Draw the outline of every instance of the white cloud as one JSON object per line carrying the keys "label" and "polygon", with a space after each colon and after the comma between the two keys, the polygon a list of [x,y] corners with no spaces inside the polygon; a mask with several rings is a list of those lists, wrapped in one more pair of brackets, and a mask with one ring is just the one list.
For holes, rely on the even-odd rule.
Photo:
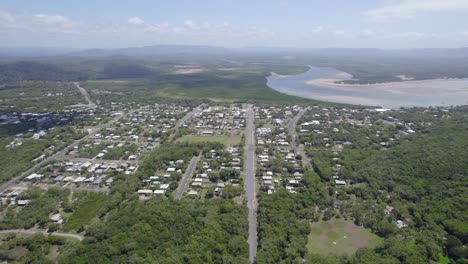
{"label": "white cloud", "polygon": [[[423,33],[417,32],[403,32],[401,33],[396,33],[385,36],[385,38],[391,39],[404,38],[420,38],[429,36]],[[433,35],[428,35],[431,36]]]}
{"label": "white cloud", "polygon": [[23,31],[36,32],[70,32],[73,28],[79,24],[64,16],[60,15],[38,14],[21,13],[21,14],[10,13],[5,11],[0,10],[0,29],[2,30],[19,32]]}
{"label": "white cloud", "polygon": [[32,17],[37,24],[45,26],[50,26],[64,28],[69,28],[73,26],[73,22],[69,19],[63,16],[59,15],[36,14],[35,14]]}
{"label": "white cloud", "polygon": [[417,16],[432,13],[464,10],[468,9],[468,0],[401,0],[400,3],[386,6],[365,12],[365,15],[369,18],[376,21],[390,21],[406,19],[411,19]]}
{"label": "white cloud", "polygon": [[336,30],[334,30],[333,33],[333,35],[338,36],[340,36],[345,35],[345,31],[340,29]]}
{"label": "white cloud", "polygon": [[184,23],[184,27],[189,30],[200,30],[200,26],[196,23],[191,20],[186,20]]}
{"label": "white cloud", "polygon": [[[42,39],[44,43],[53,43],[61,38],[64,42],[92,39],[96,42],[105,42],[110,39],[121,37],[122,35],[131,36],[131,43],[159,43],[163,42],[174,43],[201,44],[232,45],[240,43],[253,43],[257,40],[271,40],[276,38],[276,33],[264,28],[256,27],[243,27],[232,25],[228,22],[212,23],[188,20],[177,23],[159,22],[150,23],[136,16],[123,21],[117,21],[105,22],[99,19],[93,20],[86,20],[72,19],[62,15],[54,14],[12,13],[0,10],[0,35],[13,35],[18,42],[33,39],[32,34],[36,40]],[[54,38],[47,37],[48,33],[54,33]]]}
{"label": "white cloud", "polygon": [[149,25],[144,28],[144,32],[162,33],[167,32],[173,31],[173,30],[169,23],[165,22],[159,24],[155,24]]}
{"label": "white cloud", "polygon": [[359,37],[365,38],[369,38],[374,36],[377,34],[373,31],[368,29],[363,29],[365,30],[361,30],[358,34]]}
{"label": "white cloud", "polygon": [[320,26],[315,27],[312,31],[312,32],[317,33],[319,33],[323,31],[324,29],[324,27],[319,25]]}
{"label": "white cloud", "polygon": [[3,24],[7,24],[14,23],[15,21],[14,17],[11,14],[0,10],[0,25]]}
{"label": "white cloud", "polygon": [[127,22],[129,23],[127,24],[136,25],[144,25],[145,23],[146,22],[142,19],[138,17],[132,17],[130,18],[129,18]]}

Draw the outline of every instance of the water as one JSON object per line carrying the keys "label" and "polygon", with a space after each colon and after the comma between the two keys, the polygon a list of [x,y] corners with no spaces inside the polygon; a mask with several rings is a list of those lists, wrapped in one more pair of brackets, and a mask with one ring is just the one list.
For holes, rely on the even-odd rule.
{"label": "water", "polygon": [[309,71],[298,75],[284,76],[278,77],[274,75],[267,77],[267,85],[273,89],[287,94],[294,95],[306,98],[332,102],[352,104],[371,105],[380,106],[388,108],[408,107],[413,106],[437,106],[464,105],[468,104],[468,79],[441,79],[417,81],[410,81],[391,83],[364,85],[347,85],[337,84],[321,79],[330,79],[341,80],[352,79],[351,75],[333,68],[315,67],[311,67]]}

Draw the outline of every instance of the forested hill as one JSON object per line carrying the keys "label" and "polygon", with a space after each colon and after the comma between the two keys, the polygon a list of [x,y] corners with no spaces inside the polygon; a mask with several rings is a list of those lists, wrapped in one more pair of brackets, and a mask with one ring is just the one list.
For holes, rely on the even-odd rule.
{"label": "forested hill", "polygon": [[87,74],[81,71],[77,70],[73,70],[65,69],[56,65],[48,63],[30,62],[24,61],[0,65],[0,83],[7,83],[14,82],[31,80],[64,81],[78,81],[87,79]]}
{"label": "forested hill", "polygon": [[82,63],[75,63],[61,64],[53,62],[46,62],[24,61],[6,64],[0,64],[0,83],[10,83],[14,82],[35,80],[44,81],[81,81],[91,79],[135,78],[145,78],[155,74],[154,71],[142,63],[129,60],[113,60],[94,61],[86,61]]}

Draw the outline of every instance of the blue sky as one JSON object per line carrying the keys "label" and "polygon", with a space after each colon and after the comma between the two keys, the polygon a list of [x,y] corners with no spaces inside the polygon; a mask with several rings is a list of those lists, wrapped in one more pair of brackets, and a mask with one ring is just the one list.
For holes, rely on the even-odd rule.
{"label": "blue sky", "polygon": [[32,46],[42,46],[88,48],[109,48],[163,44],[184,44],[213,45],[230,47],[259,46],[315,48],[320,47],[408,48],[425,47],[461,47],[468,46],[468,0],[355,0],[351,1],[337,0],[320,1],[312,0],[229,0],[172,0],[168,1],[146,0],[123,1],[117,0],[84,0],[76,1],[54,0],[0,0],[0,46],[5,47]]}

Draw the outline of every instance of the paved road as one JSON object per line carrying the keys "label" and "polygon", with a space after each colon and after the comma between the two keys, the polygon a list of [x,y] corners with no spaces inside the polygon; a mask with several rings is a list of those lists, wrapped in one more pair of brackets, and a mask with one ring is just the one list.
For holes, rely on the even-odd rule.
{"label": "paved road", "polygon": [[10,230],[2,230],[1,229],[0,234],[2,234],[16,233],[32,235],[37,233],[41,233],[47,236],[47,235],[52,234],[52,235],[64,237],[78,239],[76,240],[82,241],[84,238],[84,236],[77,234],[72,233],[68,233],[54,232],[50,233],[45,230],[41,229],[31,229],[27,230],[21,229],[12,229]]}
{"label": "paved road", "polygon": [[121,118],[122,117],[115,117],[106,123],[93,128],[89,134],[80,139],[76,140],[68,146],[48,157],[47,157],[26,171],[8,181],[0,186],[0,192],[4,192],[11,187],[18,181],[27,176],[31,174],[46,164],[52,161],[57,160],[60,156],[65,155],[68,149],[77,146],[81,141],[86,140],[90,138],[96,134],[102,129],[108,127]]}
{"label": "paved road", "polygon": [[298,114],[289,122],[288,127],[288,132],[291,137],[291,145],[296,154],[300,154],[302,156],[302,160],[303,164],[311,164],[311,160],[306,153],[302,147],[298,145],[296,140],[297,138],[296,125],[300,118],[307,112],[309,108],[305,108],[301,110],[300,110]]}
{"label": "paved road", "polygon": [[201,112],[202,110],[202,105],[199,105],[199,106],[195,108],[191,111],[187,113],[184,117],[177,122],[173,129],[174,130],[169,137],[169,140],[172,141],[173,137],[179,128],[188,120],[194,115]]}
{"label": "paved road", "polygon": [[78,82],[74,82],[74,84],[80,91],[85,98],[88,103],[88,106],[91,108],[95,108],[98,106],[93,102],[91,101],[89,93],[84,89],[85,88],[80,87]]}
{"label": "paved road", "polygon": [[247,200],[247,204],[249,211],[248,217],[249,223],[249,236],[248,240],[249,246],[249,258],[252,264],[254,262],[257,250],[257,204],[256,199],[255,176],[255,149],[254,134],[255,130],[254,123],[254,115],[253,106],[249,104],[247,111],[247,146],[246,144],[247,152],[246,171],[245,188]]}
{"label": "paved road", "polygon": [[186,114],[181,120],[178,121],[174,128],[174,130],[175,130],[179,129],[184,123],[194,115],[201,112],[202,111],[202,107],[201,105],[195,108],[191,111]]}
{"label": "paved road", "polygon": [[200,154],[199,156],[193,157],[189,166],[186,172],[185,173],[181,184],[180,184],[176,194],[176,199],[180,200],[183,194],[184,190],[185,187],[195,168],[200,158]]}

